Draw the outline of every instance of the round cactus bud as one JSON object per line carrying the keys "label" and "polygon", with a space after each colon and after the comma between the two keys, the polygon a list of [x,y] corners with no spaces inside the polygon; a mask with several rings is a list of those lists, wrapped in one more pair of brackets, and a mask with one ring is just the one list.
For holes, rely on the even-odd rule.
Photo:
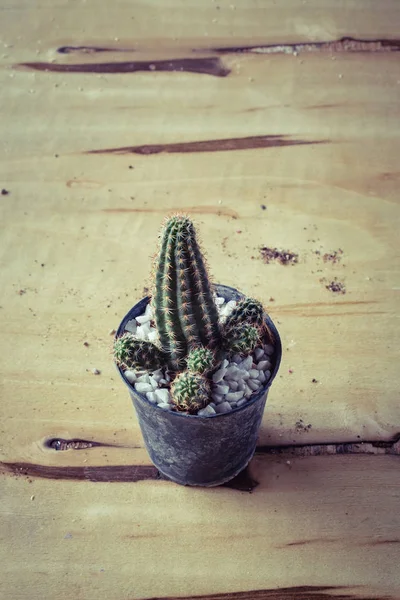
{"label": "round cactus bud", "polygon": [[154,344],[147,341],[139,340],[129,333],[125,333],[114,341],[114,359],[119,366],[126,368],[138,368],[148,370],[156,370],[166,365],[166,358],[163,352]]}
{"label": "round cactus bud", "polygon": [[252,325],[241,323],[237,327],[229,329],[226,333],[225,340],[225,349],[231,353],[238,353],[244,355],[250,354],[260,342],[260,332],[258,328]]}
{"label": "round cactus bud", "polygon": [[258,300],[250,298],[245,298],[237,303],[231,314],[227,319],[224,326],[226,330],[232,327],[236,327],[241,323],[246,323],[259,326],[263,323],[264,317],[264,309],[262,305]]}
{"label": "round cactus bud", "polygon": [[199,410],[205,407],[210,402],[210,386],[208,380],[200,374],[184,371],[176,377],[171,387],[172,398],[174,406],[178,411],[187,412],[194,415]]}
{"label": "round cactus bud", "polygon": [[201,374],[209,370],[213,367],[215,361],[215,357],[213,352],[209,349],[204,347],[198,347],[191,350],[188,356],[187,360],[187,364],[188,370],[192,372]]}

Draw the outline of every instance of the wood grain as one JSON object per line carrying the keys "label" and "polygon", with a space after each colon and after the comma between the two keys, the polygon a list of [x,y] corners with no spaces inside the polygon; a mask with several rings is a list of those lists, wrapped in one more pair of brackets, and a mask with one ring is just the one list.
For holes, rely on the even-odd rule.
{"label": "wood grain", "polygon": [[[85,600],[168,597],[224,599],[400,598],[400,579],[397,566],[400,534],[398,465],[400,425],[398,350],[399,344],[399,101],[400,83],[399,2],[383,0],[378,9],[369,2],[274,0],[113,2],[57,0],[31,4],[19,0],[0,6],[0,113],[3,118],[0,169],[1,258],[0,331],[2,374],[0,410],[0,480],[3,547],[0,596],[7,598],[81,598]],[[145,291],[159,225],[166,213],[187,211],[197,223],[214,279],[262,299],[281,334],[284,350],[282,367],[268,398],[256,457],[242,479],[212,491],[184,489],[161,480],[149,460],[128,395],[110,359],[111,332]],[[263,246],[297,253],[297,265],[265,264],[260,250]],[[332,293],[332,281],[343,285],[346,293]]]}
{"label": "wood grain", "polygon": [[251,464],[251,473],[259,483],[252,494],[221,487],[207,490],[186,488],[164,481],[112,482],[47,479],[16,473],[3,476],[2,531],[8,543],[2,547],[2,597],[29,598],[48,596],[66,599],[74,595],[88,600],[114,598],[204,597],[222,600],[262,599],[287,600],[334,598],[382,600],[400,598],[400,583],[397,560],[400,540],[398,523],[399,481],[398,457],[338,456],[294,458],[288,462],[284,457],[258,456]]}

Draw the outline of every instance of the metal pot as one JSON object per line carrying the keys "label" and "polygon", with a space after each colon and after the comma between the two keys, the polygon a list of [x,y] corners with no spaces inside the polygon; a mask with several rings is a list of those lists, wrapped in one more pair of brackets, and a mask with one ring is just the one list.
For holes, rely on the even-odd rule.
{"label": "metal pot", "polygon": [[[118,367],[121,376],[128,389],[135,408],[147,450],[153,463],[162,474],[175,482],[184,485],[212,487],[226,482],[234,477],[247,466],[255,451],[260,426],[269,389],[278,371],[281,359],[282,349],[279,334],[271,319],[267,315],[266,324],[274,342],[273,369],[269,381],[245,404],[229,412],[205,417],[164,410],[153,404],[143,395],[137,392],[125,378],[122,370]],[[123,319],[115,336],[121,336],[128,321],[142,314],[150,299],[146,297],[133,307]],[[243,299],[244,295],[232,288],[221,285],[214,285],[218,295],[224,297],[226,301]]]}

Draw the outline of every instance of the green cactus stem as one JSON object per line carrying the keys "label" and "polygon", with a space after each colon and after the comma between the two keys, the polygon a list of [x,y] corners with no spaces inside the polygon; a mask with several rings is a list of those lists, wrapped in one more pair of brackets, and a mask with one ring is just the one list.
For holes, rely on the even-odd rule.
{"label": "green cactus stem", "polygon": [[187,360],[187,367],[190,372],[202,374],[203,373],[210,370],[214,365],[215,361],[215,357],[214,352],[207,348],[202,347],[198,347],[190,351]]}
{"label": "green cactus stem", "polygon": [[189,218],[178,215],[168,219],[162,232],[159,252],[156,265],[155,288],[153,295],[153,302],[156,326],[163,352],[169,356],[169,368],[176,371],[182,370],[185,366],[185,358],[191,349],[200,345],[214,348],[220,343],[221,337],[217,309],[214,302],[205,263],[196,239],[194,227]]}
{"label": "green cactus stem", "polygon": [[224,347],[227,352],[232,353],[238,353],[244,355],[249,355],[257,346],[261,340],[261,334],[259,328],[246,323],[240,323],[238,326],[229,328],[224,339]]}
{"label": "green cactus stem", "polygon": [[158,369],[166,365],[168,359],[163,352],[154,344],[150,342],[136,339],[131,333],[125,333],[114,341],[114,359],[119,366],[126,368],[138,368],[150,371]]}
{"label": "green cactus stem", "polygon": [[177,375],[171,387],[172,401],[177,411],[186,412],[190,414],[195,414],[199,410],[205,407],[210,402],[210,385],[208,380],[202,375],[185,371]]}
{"label": "green cactus stem", "polygon": [[229,317],[225,320],[224,328],[226,331],[230,328],[235,327],[241,323],[247,323],[256,326],[261,326],[264,319],[264,309],[261,303],[257,300],[250,298],[246,298],[239,301]]}

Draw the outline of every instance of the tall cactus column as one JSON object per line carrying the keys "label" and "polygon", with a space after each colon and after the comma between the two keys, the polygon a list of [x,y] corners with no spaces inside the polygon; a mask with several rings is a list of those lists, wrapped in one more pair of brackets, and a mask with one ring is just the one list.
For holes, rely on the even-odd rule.
{"label": "tall cactus column", "polygon": [[185,358],[191,349],[200,345],[212,348],[217,346],[221,339],[217,309],[214,302],[206,269],[191,221],[185,216],[176,216],[168,219],[162,233],[156,267],[155,286],[153,297],[156,324],[162,349],[169,357],[169,367],[177,371],[185,368]]}

